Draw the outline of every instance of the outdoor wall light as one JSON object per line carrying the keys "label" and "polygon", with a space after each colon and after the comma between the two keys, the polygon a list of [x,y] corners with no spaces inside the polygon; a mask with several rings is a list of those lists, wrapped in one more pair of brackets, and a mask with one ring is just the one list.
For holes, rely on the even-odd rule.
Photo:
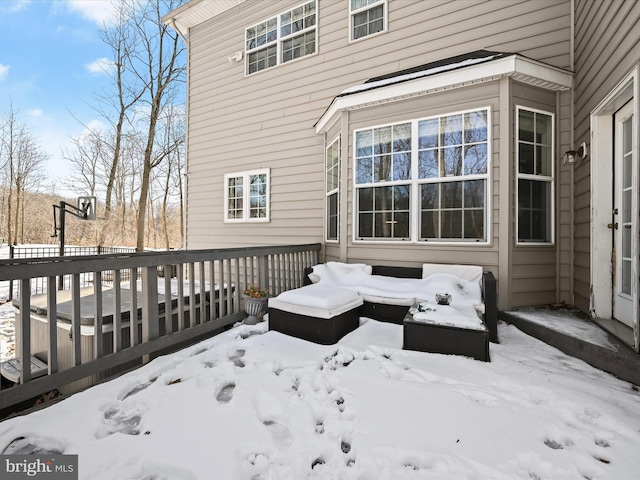
{"label": "outdoor wall light", "polygon": [[563,156],[563,165],[569,164],[573,164],[579,159],[584,159],[587,157],[588,153],[586,142],[583,142],[577,150],[570,150],[565,152]]}

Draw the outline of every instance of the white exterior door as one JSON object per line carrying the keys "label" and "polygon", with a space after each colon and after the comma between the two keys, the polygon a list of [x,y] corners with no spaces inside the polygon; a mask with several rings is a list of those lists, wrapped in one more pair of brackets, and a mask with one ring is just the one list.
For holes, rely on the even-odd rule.
{"label": "white exterior door", "polygon": [[634,317],[634,302],[638,303],[638,252],[637,248],[638,240],[638,170],[637,161],[633,146],[634,128],[633,103],[629,102],[614,114],[614,171],[613,200],[614,204],[612,222],[610,226],[613,232],[613,247],[612,258],[613,286],[612,297],[613,317],[631,327],[635,324]]}

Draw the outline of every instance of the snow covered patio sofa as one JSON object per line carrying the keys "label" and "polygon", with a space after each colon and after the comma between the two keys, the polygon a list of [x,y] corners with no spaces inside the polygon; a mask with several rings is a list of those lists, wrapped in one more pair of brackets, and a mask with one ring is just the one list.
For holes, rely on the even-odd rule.
{"label": "snow covered patio sofa", "polygon": [[[269,300],[269,328],[287,334],[322,344],[332,344],[357,327],[361,316],[404,325],[404,349],[442,353],[461,354],[485,361],[489,360],[489,341],[497,342],[497,316],[496,283],[493,274],[477,266],[425,264],[421,268],[365,265],[330,262],[305,270],[305,286],[285,292]],[[448,293],[452,298],[449,306],[436,303],[436,294]]]}

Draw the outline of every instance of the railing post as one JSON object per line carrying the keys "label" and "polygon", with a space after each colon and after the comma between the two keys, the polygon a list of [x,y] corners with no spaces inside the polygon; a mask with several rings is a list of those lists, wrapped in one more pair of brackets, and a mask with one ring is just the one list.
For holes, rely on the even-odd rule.
{"label": "railing post", "polygon": [[[142,342],[145,343],[151,340],[159,337],[159,314],[158,303],[157,266],[142,267]],[[143,363],[147,363],[154,357],[150,355],[145,355],[143,359]]]}
{"label": "railing post", "polygon": [[[8,301],[12,301],[13,299],[13,280],[12,278],[9,282],[9,294]],[[9,258],[12,259],[14,258],[15,251],[14,253],[15,248],[14,245],[10,245],[9,248]]]}
{"label": "railing post", "polygon": [[80,365],[82,360],[81,359],[82,352],[81,345],[81,309],[80,286],[80,275],[76,273],[72,275],[72,317],[70,337],[72,341],[72,362],[74,366]]}
{"label": "railing post", "polygon": [[102,272],[97,270],[94,274],[94,332],[95,332],[93,341],[94,343],[94,359],[103,356],[103,326],[102,283]]}
{"label": "railing post", "polygon": [[57,330],[57,294],[56,285],[57,277],[53,276],[49,276],[47,282],[47,311],[48,333],[49,340],[48,345],[47,364],[48,362],[48,375],[58,371],[58,353]]}
{"label": "railing post", "polygon": [[31,285],[30,279],[22,279],[20,290],[20,310],[19,319],[16,326],[20,329],[16,333],[16,338],[19,338],[19,344],[15,346],[20,350],[16,352],[22,366],[20,374],[20,383],[23,384],[31,380],[31,341],[31,328],[30,317],[31,311],[30,307]]}
{"label": "railing post", "polygon": [[258,283],[261,288],[268,289],[270,288],[269,277],[268,262],[268,258],[265,254],[265,256],[261,256],[257,257],[258,265]]}

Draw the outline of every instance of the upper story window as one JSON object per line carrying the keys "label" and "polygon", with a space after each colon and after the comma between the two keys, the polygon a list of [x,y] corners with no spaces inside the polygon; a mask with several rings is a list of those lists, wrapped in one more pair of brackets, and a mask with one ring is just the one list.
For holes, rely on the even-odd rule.
{"label": "upper story window", "polygon": [[350,0],[350,40],[357,40],[386,30],[387,17],[386,13],[387,5],[387,0]]}
{"label": "upper story window", "polygon": [[312,0],[293,9],[289,10],[246,29],[246,71],[248,75],[316,52],[317,36],[317,7],[316,0]]}
{"label": "upper story window", "polygon": [[517,226],[517,243],[553,243],[553,192],[554,186],[553,163],[553,130],[553,114],[518,107],[517,112]]}
{"label": "upper story window", "polygon": [[356,199],[355,238],[361,240],[387,239],[392,240],[459,242],[488,242],[489,190],[489,109],[481,109],[368,129],[355,131],[355,179]]}
{"label": "upper story window", "polygon": [[338,209],[339,207],[339,179],[340,157],[340,141],[337,139],[328,146],[326,153],[326,240],[338,241],[339,217]]}
{"label": "upper story window", "polygon": [[225,222],[269,222],[269,169],[262,169],[253,171],[232,173],[224,175],[225,187]]}

